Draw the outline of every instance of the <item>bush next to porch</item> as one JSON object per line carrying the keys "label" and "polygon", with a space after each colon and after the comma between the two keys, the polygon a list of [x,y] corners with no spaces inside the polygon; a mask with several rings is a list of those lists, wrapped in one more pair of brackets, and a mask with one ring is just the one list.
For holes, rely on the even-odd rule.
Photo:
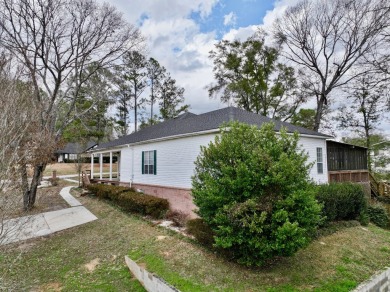
{"label": "bush next to porch", "polygon": [[91,184],[86,188],[93,193],[98,197],[103,199],[107,199],[112,201],[121,208],[126,211],[133,213],[137,213],[142,215],[146,215],[150,216],[154,218],[162,218],[166,214],[169,209],[169,202],[165,199],[155,197],[150,195],[139,193],[132,188],[117,186],[98,184]]}
{"label": "bush next to porch", "polygon": [[93,193],[98,197],[102,199],[108,199],[113,200],[121,193],[129,191],[135,192],[136,191],[132,188],[120,186],[116,186],[101,184],[91,184],[87,186],[87,189]]}
{"label": "bush next to porch", "polygon": [[122,208],[127,211],[133,213],[139,213],[143,215],[148,215],[154,218],[162,218],[166,214],[169,209],[169,202],[165,199],[155,197],[150,195],[134,192],[126,192],[120,194],[114,201]]}
{"label": "bush next to porch", "polygon": [[365,196],[364,191],[361,185],[354,183],[347,182],[343,183],[338,183],[322,184],[317,187],[316,199],[323,205],[323,215],[326,219],[326,222],[345,220],[358,220],[363,224],[367,223],[368,216],[367,215],[367,200]]}

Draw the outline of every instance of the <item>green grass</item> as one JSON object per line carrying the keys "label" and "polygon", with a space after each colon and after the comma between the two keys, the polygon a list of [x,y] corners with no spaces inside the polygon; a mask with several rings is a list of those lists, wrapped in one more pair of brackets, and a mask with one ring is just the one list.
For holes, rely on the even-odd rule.
{"label": "green grass", "polygon": [[[131,275],[124,261],[124,256],[128,255],[140,265],[183,291],[349,291],[378,271],[390,265],[390,232],[371,225],[367,227],[356,226],[343,228],[334,233],[320,237],[307,247],[291,257],[275,259],[262,268],[247,268],[225,259],[187,238],[151,224],[138,217],[126,214],[103,201],[90,197],[80,197],[80,201],[100,219],[81,226],[60,232],[48,237],[9,246],[0,253],[0,285],[22,291],[33,289],[41,291],[55,291],[60,288],[64,291],[145,291]],[[85,265],[99,258],[99,263],[93,271],[88,271]]]}

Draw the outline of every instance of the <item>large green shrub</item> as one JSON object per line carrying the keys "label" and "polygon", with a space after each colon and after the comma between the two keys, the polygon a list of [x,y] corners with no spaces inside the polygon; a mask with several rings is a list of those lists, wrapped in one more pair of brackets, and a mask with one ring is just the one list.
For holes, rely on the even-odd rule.
{"label": "large green shrub", "polygon": [[317,187],[317,199],[323,206],[323,216],[326,217],[326,222],[345,220],[363,220],[367,211],[367,200],[362,186],[355,183],[346,182],[344,183],[338,183],[322,184]]}
{"label": "large green shrub", "polygon": [[211,228],[215,234],[215,246],[228,249],[237,261],[249,265],[262,265],[266,259],[274,256],[291,255],[310,241],[321,219],[321,207],[315,199],[314,187],[309,181],[308,173],[311,166],[307,164],[307,156],[298,147],[298,134],[288,134],[282,129],[278,135],[275,131],[273,124],[266,124],[260,128],[234,122],[226,125],[221,130],[221,134],[207,147],[202,147],[200,155],[196,161],[196,168],[192,191],[195,203],[199,208],[199,214]]}

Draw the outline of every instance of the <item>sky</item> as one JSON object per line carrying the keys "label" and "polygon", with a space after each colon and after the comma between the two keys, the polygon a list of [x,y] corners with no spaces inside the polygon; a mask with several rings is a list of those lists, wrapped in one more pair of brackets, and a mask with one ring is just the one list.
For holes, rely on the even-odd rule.
{"label": "sky", "polygon": [[[228,106],[218,100],[209,98],[206,86],[213,82],[212,62],[209,58],[209,52],[214,49],[215,44],[222,39],[232,40],[237,39],[244,40],[255,33],[260,26],[266,30],[271,29],[274,20],[283,13],[288,6],[294,5],[300,0],[112,0],[108,2],[122,12],[125,19],[129,22],[139,27],[147,42],[147,55],[154,58],[170,72],[172,77],[177,80],[177,84],[185,88],[185,103],[190,105],[190,111],[197,114]],[[382,130],[390,133],[390,126],[387,122]],[[306,106],[314,108],[315,104]]]}
{"label": "sky", "polygon": [[286,6],[285,2],[292,3],[296,0],[279,1],[263,0],[111,0],[110,3],[123,13],[124,18],[131,23],[137,25],[147,40],[148,56],[156,59],[170,72],[172,77],[177,80],[177,84],[185,88],[185,103],[190,105],[190,111],[197,114],[227,106],[214,99],[210,99],[205,87],[213,82],[212,61],[208,58],[209,52],[213,49],[215,44],[222,39],[245,39],[254,33],[259,25],[266,23],[270,24],[275,17],[277,11],[283,11]]}

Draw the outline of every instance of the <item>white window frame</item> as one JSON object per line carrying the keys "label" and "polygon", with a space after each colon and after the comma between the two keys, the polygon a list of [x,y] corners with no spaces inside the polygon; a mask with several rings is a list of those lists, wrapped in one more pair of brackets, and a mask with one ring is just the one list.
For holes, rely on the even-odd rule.
{"label": "white window frame", "polygon": [[155,170],[154,172],[155,166],[155,151],[153,150],[149,151],[143,151],[143,157],[144,155],[143,162],[143,174],[148,175],[155,175]]}
{"label": "white window frame", "polygon": [[323,154],[323,148],[321,147],[317,147],[316,150],[317,166],[317,173],[319,174],[323,174],[324,172]]}

